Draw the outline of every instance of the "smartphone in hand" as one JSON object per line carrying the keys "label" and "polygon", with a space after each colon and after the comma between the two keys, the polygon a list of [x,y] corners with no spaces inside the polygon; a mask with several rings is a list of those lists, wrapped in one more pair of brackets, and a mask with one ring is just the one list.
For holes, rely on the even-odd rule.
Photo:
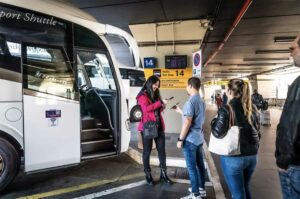
{"label": "smartphone in hand", "polygon": [[164,99],[167,100],[171,100],[175,97],[173,96],[169,98]]}
{"label": "smartphone in hand", "polygon": [[181,103],[177,102],[176,104],[172,106],[169,110],[173,109],[177,109],[175,108]]}

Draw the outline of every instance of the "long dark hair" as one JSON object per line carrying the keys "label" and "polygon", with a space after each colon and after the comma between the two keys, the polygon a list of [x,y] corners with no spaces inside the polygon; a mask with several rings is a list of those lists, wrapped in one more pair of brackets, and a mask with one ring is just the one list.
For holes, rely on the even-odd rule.
{"label": "long dark hair", "polygon": [[228,88],[230,92],[233,92],[233,96],[237,98],[240,98],[241,100],[244,111],[244,115],[246,116],[249,123],[252,124],[252,119],[251,121],[252,115],[252,103],[251,98],[249,84],[241,79],[231,79],[228,84]]}
{"label": "long dark hair", "polygon": [[161,100],[161,98],[160,93],[158,88],[155,92],[154,92],[152,88],[153,84],[157,83],[158,81],[159,83],[159,88],[160,86],[160,79],[157,77],[153,75],[154,76],[150,76],[144,84],[142,90],[142,91],[146,91],[146,93],[148,97],[151,101],[154,101]]}

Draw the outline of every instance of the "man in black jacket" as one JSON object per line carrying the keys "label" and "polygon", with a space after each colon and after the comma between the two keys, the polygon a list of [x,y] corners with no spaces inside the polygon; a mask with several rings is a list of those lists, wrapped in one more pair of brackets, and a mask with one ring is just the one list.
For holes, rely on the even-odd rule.
{"label": "man in black jacket", "polygon": [[262,109],[263,103],[263,97],[262,95],[258,93],[257,89],[254,89],[254,94],[253,92],[251,99],[252,97],[252,102],[258,109],[258,110]]}
{"label": "man in black jacket", "polygon": [[[285,104],[282,113],[279,123],[277,127],[276,148],[275,154],[276,160],[277,165],[279,169],[279,173],[282,190],[283,198],[286,199],[291,199],[300,198],[300,75],[292,84],[289,89]],[[292,56],[294,60],[295,66],[300,67],[300,34],[292,44],[290,48]]]}

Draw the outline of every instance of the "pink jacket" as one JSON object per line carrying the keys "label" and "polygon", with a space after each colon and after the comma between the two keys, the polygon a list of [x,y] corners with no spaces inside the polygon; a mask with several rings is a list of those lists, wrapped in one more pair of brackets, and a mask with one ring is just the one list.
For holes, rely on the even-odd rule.
{"label": "pink jacket", "polygon": [[160,100],[153,103],[151,101],[146,94],[147,93],[143,93],[137,96],[137,98],[138,104],[140,105],[142,112],[142,119],[138,126],[138,131],[143,131],[143,126],[146,121],[156,121],[156,119],[154,111],[158,109],[160,109],[160,118],[163,131],[165,130],[165,124],[161,113],[163,110],[163,105],[161,101]]}

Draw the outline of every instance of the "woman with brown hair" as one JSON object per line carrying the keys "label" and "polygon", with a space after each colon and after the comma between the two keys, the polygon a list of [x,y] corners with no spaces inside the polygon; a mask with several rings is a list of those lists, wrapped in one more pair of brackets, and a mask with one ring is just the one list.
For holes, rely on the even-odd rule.
{"label": "woman with brown hair", "polygon": [[239,127],[240,131],[240,155],[232,156],[221,155],[221,167],[233,199],[251,199],[250,186],[250,179],[256,167],[260,136],[259,114],[256,107],[252,105],[249,84],[241,79],[231,79],[228,84],[228,89],[230,101],[228,106],[224,106],[219,110],[217,118],[212,121],[212,132],[215,137],[219,138],[223,138],[226,134],[229,128],[230,112],[230,107],[232,108],[234,125]]}

